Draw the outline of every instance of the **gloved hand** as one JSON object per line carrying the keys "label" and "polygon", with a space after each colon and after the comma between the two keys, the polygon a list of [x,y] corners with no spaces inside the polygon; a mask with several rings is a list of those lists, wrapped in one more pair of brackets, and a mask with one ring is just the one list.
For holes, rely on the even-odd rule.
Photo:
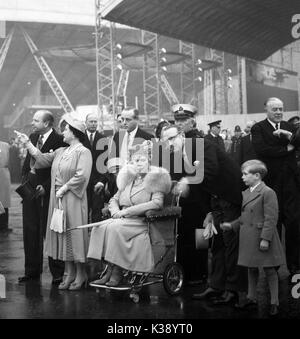
{"label": "gloved hand", "polygon": [[62,198],[67,191],[68,189],[66,185],[63,185],[56,193],[56,197],[57,199]]}

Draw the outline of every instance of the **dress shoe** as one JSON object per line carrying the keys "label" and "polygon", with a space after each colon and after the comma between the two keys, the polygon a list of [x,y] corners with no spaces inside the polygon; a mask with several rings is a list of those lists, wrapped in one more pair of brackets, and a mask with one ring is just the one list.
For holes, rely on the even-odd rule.
{"label": "dress shoe", "polygon": [[258,305],[256,300],[247,298],[247,299],[235,304],[234,307],[237,309],[245,309],[257,307]]}
{"label": "dress shoe", "polygon": [[110,280],[106,283],[106,286],[113,287],[115,287],[119,285],[123,277],[122,271],[119,267],[115,265],[113,268],[113,269]]}
{"label": "dress shoe", "polygon": [[18,283],[22,283],[30,281],[36,281],[40,279],[40,276],[32,276],[26,275],[22,277],[19,277],[18,279]]}
{"label": "dress shoe", "polygon": [[236,294],[234,293],[228,293],[225,297],[221,298],[223,297],[214,300],[213,303],[215,305],[228,305],[233,304],[238,301],[236,300],[238,299]]}
{"label": "dress shoe", "polygon": [[112,265],[108,265],[101,276],[100,277],[102,278],[93,281],[90,283],[100,285],[104,285],[110,280],[112,273]]}
{"label": "dress shoe", "polygon": [[269,315],[272,317],[276,316],[276,314],[277,316],[279,312],[279,308],[278,305],[274,304],[271,304],[270,307]]}
{"label": "dress shoe", "polygon": [[70,287],[69,288],[70,291],[75,291],[80,290],[84,287],[85,288],[87,288],[88,284],[88,278],[86,277],[87,278],[83,278],[85,279],[79,282],[73,281],[75,282],[71,283]]}
{"label": "dress shoe", "polygon": [[71,284],[74,282],[75,278],[76,277],[71,278],[67,276],[66,276],[65,280],[60,283],[58,287],[59,290],[68,290]]}
{"label": "dress shoe", "polygon": [[193,294],[192,299],[199,300],[205,299],[209,299],[213,297],[220,296],[220,295],[222,292],[218,290],[214,289],[210,287],[204,291],[204,292],[196,294]]}
{"label": "dress shoe", "polygon": [[63,278],[61,277],[59,278],[53,278],[52,283],[52,285],[56,286],[60,285],[63,281]]}

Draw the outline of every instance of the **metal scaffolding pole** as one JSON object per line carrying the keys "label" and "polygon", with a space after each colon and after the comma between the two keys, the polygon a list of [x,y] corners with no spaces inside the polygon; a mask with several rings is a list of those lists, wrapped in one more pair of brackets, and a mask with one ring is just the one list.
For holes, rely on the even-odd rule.
{"label": "metal scaffolding pole", "polygon": [[14,32],[14,28],[13,28],[5,39],[1,47],[0,52],[0,73],[2,69],[2,68],[8,52],[12,39]]}
{"label": "metal scaffolding pole", "polygon": [[44,76],[53,92],[61,106],[64,109],[65,113],[71,113],[75,111],[71,103],[62,88],[51,69],[44,58],[38,54],[39,51],[37,47],[34,43],[27,32],[21,27],[24,37],[33,56]]}
{"label": "metal scaffolding pole", "polygon": [[246,75],[246,61],[244,57],[237,57],[238,69],[239,90],[240,113],[241,114],[247,114],[247,94]]}
{"label": "metal scaffolding pole", "polygon": [[[210,69],[204,71],[204,115],[209,115],[213,114],[215,108],[214,105],[214,90],[213,75],[213,71],[214,70]],[[212,50],[208,48],[208,59],[212,59]]]}
{"label": "metal scaffolding pole", "polygon": [[179,49],[180,53],[190,56],[182,61],[181,70],[181,79],[180,77],[181,85],[181,99],[182,103],[188,103],[197,106],[197,99],[195,82],[196,76],[196,65],[195,46],[194,44],[185,42],[180,40],[179,45]]}
{"label": "metal scaffolding pole", "polygon": [[214,72],[214,102],[215,114],[228,114],[228,91],[226,75],[225,57],[225,53],[212,49],[212,58],[213,60],[221,63],[223,65],[213,70],[215,71]]}
{"label": "metal scaffolding pole", "polygon": [[116,73],[115,50],[115,24],[110,22],[108,26],[103,24],[103,21],[101,16],[103,5],[103,0],[95,0],[96,8],[96,17],[95,34],[96,46],[97,90],[97,99],[101,125],[104,129],[104,110],[105,108],[112,114],[115,128],[116,97]]}
{"label": "metal scaffolding pole", "polygon": [[142,40],[142,44],[147,45],[152,47],[144,54],[143,73],[143,79],[144,101],[144,113],[146,116],[146,122],[149,127],[151,124],[151,119],[160,119],[161,115],[160,92],[159,76],[161,71],[160,68],[160,59],[159,50],[158,35],[154,33],[141,30]]}

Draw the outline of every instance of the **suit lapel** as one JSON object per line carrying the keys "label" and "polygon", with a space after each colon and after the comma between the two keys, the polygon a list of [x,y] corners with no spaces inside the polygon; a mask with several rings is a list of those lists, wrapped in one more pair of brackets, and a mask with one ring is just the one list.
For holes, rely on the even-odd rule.
{"label": "suit lapel", "polygon": [[44,153],[48,151],[49,149],[49,147],[53,141],[53,140],[55,136],[55,132],[53,129],[51,133],[49,136],[46,141],[43,145],[41,149],[41,152]]}

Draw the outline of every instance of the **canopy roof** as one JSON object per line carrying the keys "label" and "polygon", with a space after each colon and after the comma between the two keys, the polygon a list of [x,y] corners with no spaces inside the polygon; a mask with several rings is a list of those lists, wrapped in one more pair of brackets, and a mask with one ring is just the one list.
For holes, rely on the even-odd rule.
{"label": "canopy roof", "polygon": [[112,0],[107,4],[103,13],[103,17],[111,21],[150,31],[163,35],[239,55],[258,60],[263,60],[284,46],[294,41],[291,32],[293,15],[300,13],[300,0],[193,0]]}

